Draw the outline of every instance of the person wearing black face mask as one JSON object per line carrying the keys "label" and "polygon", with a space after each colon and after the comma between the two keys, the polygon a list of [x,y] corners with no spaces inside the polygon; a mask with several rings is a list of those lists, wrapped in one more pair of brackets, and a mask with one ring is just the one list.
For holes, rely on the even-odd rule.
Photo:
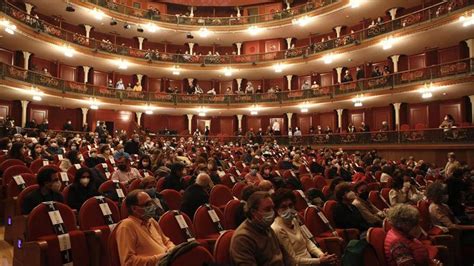
{"label": "person wearing black face mask", "polygon": [[385,217],[385,212],[380,210],[369,201],[368,202],[369,193],[367,183],[362,181],[355,185],[354,189],[356,193],[357,197],[355,199],[352,203],[359,211],[365,221],[369,224],[374,227],[378,227],[382,226],[383,220]]}
{"label": "person wearing black face mask", "polygon": [[128,159],[124,157],[120,157],[116,162],[116,163],[118,170],[113,173],[111,177],[112,180],[117,180],[123,184],[127,186],[136,179],[141,177],[140,173],[139,172],[136,168],[130,166],[130,163]]}

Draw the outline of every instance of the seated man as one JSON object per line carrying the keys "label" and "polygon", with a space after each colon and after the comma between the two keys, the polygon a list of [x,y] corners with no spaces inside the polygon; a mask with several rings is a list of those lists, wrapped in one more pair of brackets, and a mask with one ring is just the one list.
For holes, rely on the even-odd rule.
{"label": "seated man", "polygon": [[194,217],[195,212],[201,205],[209,203],[209,191],[213,185],[212,181],[210,177],[207,173],[200,173],[197,177],[195,183],[188,187],[185,191],[183,195],[183,199],[181,207],[181,211],[185,213],[190,217]]}
{"label": "seated man", "polygon": [[60,193],[61,185],[61,181],[59,177],[59,173],[54,169],[49,168],[41,170],[37,175],[37,182],[39,186],[39,189],[32,192],[27,195],[24,200],[22,206],[22,214],[28,214],[37,206],[43,202],[48,201],[64,202],[62,194]]}
{"label": "seated man", "polygon": [[125,202],[127,209],[129,213],[129,217],[125,219],[118,225],[116,235],[118,251],[121,265],[156,265],[165,254],[175,246],[163,233],[157,221],[151,217],[155,216],[157,206],[148,194],[142,190],[134,190],[127,195]]}
{"label": "seated man", "polygon": [[257,191],[250,196],[245,207],[245,211],[247,218],[236,230],[231,240],[230,255],[233,265],[287,265],[285,262],[286,257],[283,253],[277,237],[271,227],[275,217],[274,206],[273,202],[270,196],[267,192]]}

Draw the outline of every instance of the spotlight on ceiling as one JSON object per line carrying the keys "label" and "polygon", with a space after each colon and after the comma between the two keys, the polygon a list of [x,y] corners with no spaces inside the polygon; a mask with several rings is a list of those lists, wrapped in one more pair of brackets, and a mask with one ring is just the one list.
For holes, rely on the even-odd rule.
{"label": "spotlight on ceiling", "polygon": [[118,24],[116,20],[113,18],[112,18],[110,22],[110,25],[113,26],[117,25]]}
{"label": "spotlight on ceiling", "polygon": [[75,12],[75,8],[69,3],[68,3],[65,10],[68,12]]}
{"label": "spotlight on ceiling", "polygon": [[131,25],[127,23],[125,23],[123,27],[123,28],[127,30],[131,28]]}
{"label": "spotlight on ceiling", "polygon": [[144,31],[144,29],[140,26],[137,27],[137,32],[143,33]]}

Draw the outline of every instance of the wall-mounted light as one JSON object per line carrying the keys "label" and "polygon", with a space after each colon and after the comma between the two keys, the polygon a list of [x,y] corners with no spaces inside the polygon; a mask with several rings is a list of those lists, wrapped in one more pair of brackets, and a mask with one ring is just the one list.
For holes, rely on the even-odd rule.
{"label": "wall-mounted light", "polygon": [[198,33],[200,37],[205,38],[206,38],[213,32],[209,31],[206,27],[202,27],[199,29],[199,33]]}
{"label": "wall-mounted light", "polygon": [[198,108],[197,107],[198,116],[202,117],[206,116],[207,112],[208,112],[207,108],[206,108],[202,106]]}
{"label": "wall-mounted light", "polygon": [[431,98],[433,94],[434,89],[437,88],[433,85],[432,81],[431,83],[425,83],[423,87],[420,90],[419,88],[419,93],[420,93],[422,98],[425,99]]}
{"label": "wall-mounted light", "polygon": [[225,67],[223,71],[225,76],[229,77],[232,76],[233,72],[233,69],[230,67]]}
{"label": "wall-mounted light", "polygon": [[323,58],[322,58],[325,64],[331,64],[333,62],[334,58],[334,54],[330,53],[325,55],[324,54]]}
{"label": "wall-mounted light", "polygon": [[180,67],[177,65],[175,65],[171,70],[173,75],[180,75]]}
{"label": "wall-mounted light", "polygon": [[122,59],[120,59],[116,61],[117,67],[122,70],[124,70],[128,69],[129,65],[129,64],[126,60]]}
{"label": "wall-mounted light", "polygon": [[306,26],[311,20],[311,17],[310,17],[306,15],[305,16],[298,18],[293,19],[292,22],[293,25],[298,25],[302,27]]}
{"label": "wall-mounted light", "polygon": [[474,25],[474,11],[470,11],[470,12],[471,13],[467,12],[459,18],[460,22],[462,22],[463,27],[467,27],[473,25]]}
{"label": "wall-mounted light", "polygon": [[278,63],[273,66],[275,72],[277,73],[281,73],[283,71],[284,65],[282,63]]}
{"label": "wall-mounted light", "polygon": [[64,44],[60,49],[62,50],[63,54],[67,57],[73,57],[75,53],[75,51],[70,45],[66,44]]}
{"label": "wall-mounted light", "polygon": [[7,20],[3,19],[5,20],[0,21],[0,26],[1,24],[4,28],[5,32],[6,32],[12,35],[14,34],[17,27],[13,24]]}
{"label": "wall-mounted light", "polygon": [[253,25],[249,27],[248,27],[247,31],[250,35],[255,36],[262,32],[263,30],[263,29],[258,27],[258,26]]}
{"label": "wall-mounted light", "polygon": [[101,20],[103,19],[105,15],[104,12],[96,8],[95,8],[90,11],[90,12],[93,17],[97,20]]}
{"label": "wall-mounted light", "polygon": [[42,96],[45,94],[36,87],[32,87],[31,90],[32,100],[36,101],[40,101],[42,100]]}
{"label": "wall-mounted light", "polygon": [[258,113],[260,109],[257,105],[253,105],[248,109],[250,110],[250,114],[253,115],[258,115]]}
{"label": "wall-mounted light", "polygon": [[384,51],[385,50],[391,49],[396,41],[396,39],[391,36],[390,36],[386,38],[381,41],[380,43]]}
{"label": "wall-mounted light", "polygon": [[95,110],[99,109],[99,103],[95,97],[91,97],[90,99],[89,97],[89,101],[90,109]]}
{"label": "wall-mounted light", "polygon": [[361,107],[363,106],[363,102],[365,99],[363,95],[364,94],[359,94],[361,95],[357,95],[354,99],[353,97],[352,102],[354,103],[354,107]]}
{"label": "wall-mounted light", "polygon": [[159,30],[159,27],[153,23],[146,23],[148,24],[144,25],[144,27],[146,30],[147,31],[151,33],[154,33]]}

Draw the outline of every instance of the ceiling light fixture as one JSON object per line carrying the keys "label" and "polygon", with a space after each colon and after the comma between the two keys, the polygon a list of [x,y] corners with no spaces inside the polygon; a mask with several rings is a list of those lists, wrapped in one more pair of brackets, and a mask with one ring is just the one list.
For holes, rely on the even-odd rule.
{"label": "ceiling light fixture", "polygon": [[113,26],[117,25],[118,24],[116,20],[113,18],[112,18],[110,22],[110,25]]}
{"label": "ceiling light fixture", "polygon": [[311,19],[309,16],[305,15],[305,16],[298,18],[293,19],[292,22],[293,25],[298,25],[302,27],[306,26],[310,21]]}
{"label": "ceiling light fixture", "polygon": [[381,41],[381,43],[380,43],[383,49],[383,50],[387,50],[392,48],[394,43],[395,43],[395,38],[394,38],[391,36],[390,36],[386,38]]}
{"label": "ceiling light fixture", "polygon": [[202,38],[207,38],[211,33],[211,31],[210,31],[205,27],[201,27],[199,30],[199,36]]}
{"label": "ceiling light fixture", "polygon": [[299,106],[301,112],[304,113],[308,113],[309,109],[309,105],[308,102],[305,102]]}
{"label": "ceiling light fixture", "polygon": [[258,27],[259,26],[252,25],[254,26],[250,26],[247,30],[247,31],[250,35],[254,36],[262,32],[263,29]]}
{"label": "ceiling light fixture", "polygon": [[128,69],[129,63],[123,59],[118,59],[116,63],[119,69],[124,70]]}
{"label": "ceiling light fixture", "polygon": [[96,99],[97,98],[91,98],[93,97],[89,98],[90,105],[90,109],[94,110],[98,110],[99,108],[99,104]]}
{"label": "ceiling light fixture", "polygon": [[144,31],[144,30],[139,24],[137,27],[137,32],[143,33]]}
{"label": "ceiling light fixture", "polygon": [[75,12],[75,8],[69,3],[68,3],[65,10],[68,12]]}
{"label": "ceiling light fixture", "polygon": [[352,0],[350,1],[350,5],[352,8],[356,8],[360,7],[360,6],[362,2],[362,0]]}
{"label": "ceiling light fixture", "polygon": [[466,12],[467,13],[463,15],[458,19],[462,22],[463,27],[467,27],[473,25],[474,25],[474,11],[471,11],[470,14]]}
{"label": "ceiling light fixture", "polygon": [[0,24],[1,25],[4,27],[5,32],[6,32],[12,35],[14,34],[17,27],[13,24],[9,22],[10,21],[4,19],[4,20],[1,21]]}
{"label": "ceiling light fixture", "polygon": [[131,25],[127,23],[124,23],[124,24],[123,28],[127,30],[131,28]]}
{"label": "ceiling light fixture", "polygon": [[430,83],[425,83],[423,87],[420,90],[419,88],[419,93],[420,93],[422,98],[425,99],[431,98],[433,94],[432,94],[435,88],[435,87],[432,82]]}
{"label": "ceiling light fixture", "polygon": [[258,112],[260,108],[256,105],[252,105],[249,109],[250,109],[250,114],[253,115],[258,115]]}
{"label": "ceiling light fixture", "polygon": [[224,75],[228,77],[232,76],[233,72],[233,69],[230,67],[225,67],[223,71],[224,71]]}
{"label": "ceiling light fixture", "polygon": [[32,87],[31,89],[32,99],[35,101],[40,101],[42,100],[42,96],[45,94],[36,87]]}
{"label": "ceiling light fixture", "polygon": [[101,20],[103,19],[105,15],[104,12],[96,8],[95,8],[90,11],[90,12],[93,17],[97,20]]}
{"label": "ceiling light fixture", "polygon": [[357,95],[354,99],[353,97],[352,102],[354,103],[354,107],[361,107],[363,106],[363,102],[365,99],[363,95],[364,94],[359,94],[361,95]]}
{"label": "ceiling light fixture", "polygon": [[331,64],[333,62],[334,58],[334,54],[330,53],[331,54],[327,54],[322,57],[324,58],[322,58],[325,64]]}
{"label": "ceiling light fixture", "polygon": [[174,65],[176,66],[173,66],[172,70],[172,74],[175,75],[180,75],[180,67],[178,65]]}
{"label": "ceiling light fixture", "polygon": [[283,71],[284,65],[282,63],[278,63],[273,66],[275,72],[277,73],[281,73]]}
{"label": "ceiling light fixture", "polygon": [[201,106],[201,108],[200,106],[197,110],[198,114],[198,116],[204,117],[202,116],[206,116],[206,114],[208,111],[207,109]]}
{"label": "ceiling light fixture", "polygon": [[146,30],[147,31],[151,33],[154,33],[159,30],[158,26],[152,23],[146,23],[148,24],[144,25],[144,27]]}
{"label": "ceiling light fixture", "polygon": [[145,114],[149,115],[153,114],[153,107],[149,104],[147,104],[145,108]]}
{"label": "ceiling light fixture", "polygon": [[62,51],[66,57],[73,57],[75,53],[75,51],[70,45],[66,44],[64,44],[61,48]]}

